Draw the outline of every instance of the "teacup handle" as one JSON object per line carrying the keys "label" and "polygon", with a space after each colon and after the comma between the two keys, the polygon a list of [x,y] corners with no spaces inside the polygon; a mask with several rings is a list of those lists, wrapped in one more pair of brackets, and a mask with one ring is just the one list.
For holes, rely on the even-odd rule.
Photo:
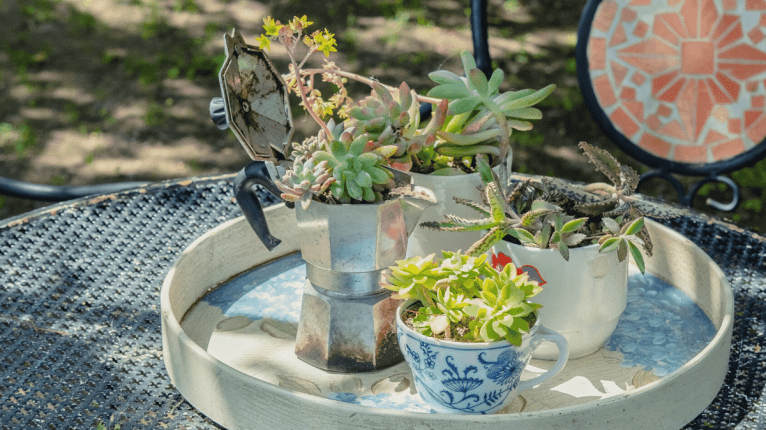
{"label": "teacup handle", "polygon": [[517,394],[542,383],[559,373],[563,368],[568,360],[569,354],[569,348],[566,339],[561,335],[541,325],[533,341],[538,344],[534,346],[534,350],[543,342],[552,342],[556,344],[559,351],[559,356],[554,366],[543,374],[529,380],[520,382],[517,390]]}

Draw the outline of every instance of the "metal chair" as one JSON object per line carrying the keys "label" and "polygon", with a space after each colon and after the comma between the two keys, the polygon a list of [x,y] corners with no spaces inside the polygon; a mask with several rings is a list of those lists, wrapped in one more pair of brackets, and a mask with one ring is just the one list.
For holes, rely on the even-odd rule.
{"label": "metal chair", "polygon": [[[732,0],[588,0],[580,21],[576,51],[578,82],[587,107],[606,136],[631,157],[654,169],[641,176],[641,184],[652,178],[661,178],[672,184],[678,194],[680,203],[688,206],[704,184],[714,182],[726,184],[732,191],[732,202],[723,203],[708,199],[707,203],[718,210],[732,211],[741,203],[738,184],[723,174],[753,165],[766,155],[766,57],[766,48],[758,48],[766,37],[766,7],[757,2],[747,2],[744,12],[735,12],[737,2]],[[486,0],[472,0],[472,31],[477,64],[489,65],[486,29]],[[704,177],[687,190],[672,174]]]}

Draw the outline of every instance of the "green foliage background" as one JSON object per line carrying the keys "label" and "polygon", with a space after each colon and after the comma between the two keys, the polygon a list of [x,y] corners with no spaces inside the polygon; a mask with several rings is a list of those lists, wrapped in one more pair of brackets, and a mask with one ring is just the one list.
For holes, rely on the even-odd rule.
{"label": "green foliage background", "polygon": [[[261,31],[260,22],[267,14],[283,20],[305,13],[318,26],[336,33],[339,53],[330,58],[344,68],[397,86],[405,78],[411,87],[424,94],[432,85],[426,74],[440,68],[460,72],[459,49],[470,49],[469,1],[417,0],[352,1],[342,0],[322,4],[307,0],[281,0],[262,2],[247,0],[101,0],[92,3],[73,0],[0,0],[0,129],[0,175],[43,183],[79,184],[137,180],[156,180],[237,171],[250,160],[230,133],[218,131],[209,120],[207,102],[219,93],[217,73],[223,58],[222,35],[236,26],[252,44]],[[505,88],[540,88],[554,82],[559,88],[539,106],[545,115],[532,132],[514,133],[514,170],[523,173],[545,174],[583,181],[600,180],[575,147],[580,140],[611,150],[619,160],[643,172],[648,169],[621,153],[601,132],[588,114],[577,85],[574,56],[578,21],[586,0],[489,0],[489,32],[494,64],[506,72]],[[704,186],[693,207],[762,232],[766,231],[763,188],[766,179],[766,160],[730,175],[742,186],[743,203],[735,214],[720,214],[706,208],[705,197],[728,202],[731,193],[715,184]],[[0,219],[47,204],[0,196]],[[638,191],[674,201],[675,193],[671,187],[656,179]],[[298,121],[296,140],[315,131],[307,122]],[[273,56],[278,68],[286,70],[285,57]],[[360,87],[353,96],[360,99],[370,90]],[[699,178],[683,178],[687,186]]]}

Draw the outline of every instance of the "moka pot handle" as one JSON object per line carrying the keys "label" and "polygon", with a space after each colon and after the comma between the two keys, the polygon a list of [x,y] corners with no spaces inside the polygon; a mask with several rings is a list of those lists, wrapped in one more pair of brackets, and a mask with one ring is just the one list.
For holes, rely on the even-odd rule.
{"label": "moka pot handle", "polygon": [[[257,195],[255,185],[260,185],[275,196],[279,197],[281,192],[274,183],[272,176],[269,170],[268,162],[257,160],[252,162],[239,172],[234,181],[234,192],[237,203],[249,224],[264,245],[269,251],[273,251],[282,241],[271,234],[260,202]],[[285,202],[285,205],[290,208],[294,207],[293,202]]]}

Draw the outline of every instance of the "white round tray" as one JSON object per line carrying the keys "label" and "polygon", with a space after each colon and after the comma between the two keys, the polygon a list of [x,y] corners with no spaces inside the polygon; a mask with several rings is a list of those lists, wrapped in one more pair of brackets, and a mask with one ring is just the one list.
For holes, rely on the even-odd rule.
{"label": "white round tray", "polygon": [[[550,388],[588,368],[588,376],[606,389],[614,371],[615,353],[600,350],[601,355],[570,361],[564,371],[553,380],[534,389],[538,407],[516,412],[513,405],[500,414],[479,416],[434,414],[377,408],[328,399],[300,386],[300,378],[277,383],[264,375],[312,372],[312,378],[341,386],[349,381],[358,390],[359,381],[380,380],[407,372],[404,363],[380,372],[349,376],[320,371],[298,362],[288,345],[267,345],[250,355],[243,348],[251,338],[237,339],[240,317],[226,319],[221,330],[231,333],[225,342],[209,342],[222,316],[194,316],[201,321],[212,321],[212,326],[189,329],[183,320],[215,287],[253,268],[296,252],[299,248],[294,212],[278,204],[265,210],[273,234],[284,241],[274,252],[267,252],[242,217],[225,223],[202,236],[188,247],[168,273],[162,288],[161,296],[164,360],[172,381],[184,397],[198,410],[228,429],[286,428],[463,429],[473,426],[488,429],[522,428],[527,429],[677,429],[694,419],[714,398],[723,382],[727,369],[733,319],[733,298],[730,287],[721,270],[706,254],[684,237],[656,223],[648,222],[654,244],[654,257],[647,259],[647,271],[673,285],[696,303],[715,327],[714,337],[698,354],[673,371],[659,378],[649,372],[632,371],[633,386],[623,392],[599,399],[556,395]],[[595,362],[610,362],[601,380]],[[268,360],[273,369],[264,367],[258,360]],[[546,362],[533,361],[533,365],[544,367]],[[285,336],[265,336],[267,340]]]}

